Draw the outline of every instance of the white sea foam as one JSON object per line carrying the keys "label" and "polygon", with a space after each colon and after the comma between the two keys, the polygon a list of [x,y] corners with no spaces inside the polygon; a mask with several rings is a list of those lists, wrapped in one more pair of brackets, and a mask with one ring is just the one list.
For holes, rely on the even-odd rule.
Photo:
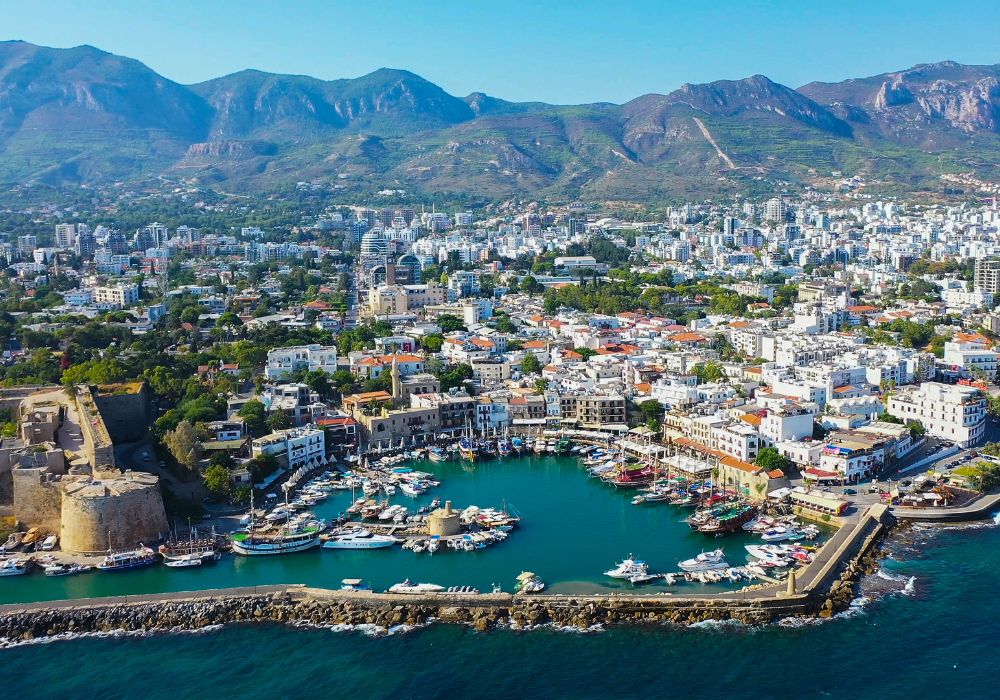
{"label": "white sea foam", "polygon": [[81,639],[134,638],[141,638],[172,634],[198,634],[214,632],[224,627],[221,623],[197,628],[188,628],[180,627],[146,630],[119,630],[84,632],[69,632],[35,638],[28,640],[0,638],[0,650],[10,649],[23,646],[46,644],[62,641],[69,641]]}

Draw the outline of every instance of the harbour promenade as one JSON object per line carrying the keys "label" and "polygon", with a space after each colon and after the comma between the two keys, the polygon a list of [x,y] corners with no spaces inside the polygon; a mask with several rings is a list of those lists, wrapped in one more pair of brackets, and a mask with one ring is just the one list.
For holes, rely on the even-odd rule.
{"label": "harbour promenade", "polygon": [[708,620],[736,620],[748,624],[761,624],[792,616],[828,616],[850,604],[852,583],[866,570],[864,564],[892,523],[887,507],[877,504],[843,527],[824,545],[814,560],[786,582],[748,587],[741,590],[717,593],[677,594],[665,592],[655,594],[537,595],[438,593],[408,595],[361,591],[346,591],[296,585],[274,585],[0,605],[0,639],[17,640],[72,632],[193,628],[236,622],[273,622],[303,624],[365,624],[387,627],[436,621],[469,624],[482,629],[503,625],[523,628],[545,623],[581,627],[603,624],[691,623]]}

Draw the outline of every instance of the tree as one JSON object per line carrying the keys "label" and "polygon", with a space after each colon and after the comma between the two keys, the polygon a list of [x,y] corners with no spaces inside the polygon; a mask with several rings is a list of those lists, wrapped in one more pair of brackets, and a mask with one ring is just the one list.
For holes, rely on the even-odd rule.
{"label": "tree", "polygon": [[549,379],[540,378],[535,381],[534,386],[535,392],[538,394],[544,394],[547,389],[549,384]]}
{"label": "tree", "polygon": [[435,323],[441,328],[443,333],[448,333],[456,331],[465,331],[467,330],[461,318],[451,314],[442,314],[436,318]]}
{"label": "tree", "polygon": [[270,414],[267,419],[267,426],[273,431],[278,431],[292,427],[291,421],[287,414],[284,411],[278,410]]}
{"label": "tree", "polygon": [[654,399],[650,399],[638,404],[638,408],[644,419],[648,422],[652,420],[658,420],[663,416],[664,410],[663,405],[658,401]]}
{"label": "tree", "polygon": [[697,378],[699,384],[705,384],[719,382],[726,378],[726,375],[721,364],[715,361],[710,361],[698,366],[694,369],[694,373]]}
{"label": "tree", "polygon": [[164,439],[166,445],[178,463],[192,471],[196,469],[200,455],[200,446],[194,425],[186,420],[182,420],[173,431],[167,433]]}
{"label": "tree", "polygon": [[238,411],[238,415],[244,419],[248,432],[252,435],[261,435],[267,426],[267,419],[266,410],[262,402],[256,399],[251,399]]}
{"label": "tree", "polygon": [[205,486],[210,493],[216,497],[222,499],[228,499],[231,493],[231,484],[230,471],[222,466],[215,465],[207,467],[203,475],[203,481]]}
{"label": "tree", "polygon": [[659,433],[662,428],[660,421],[655,418],[651,418],[647,420],[646,425],[647,428],[655,433]]}
{"label": "tree", "polygon": [[515,325],[508,316],[504,315],[499,317],[496,323],[496,330],[503,333],[515,333],[517,329]]}
{"label": "tree", "polygon": [[790,466],[790,462],[773,447],[766,447],[761,449],[754,463],[766,471],[779,470],[787,472]]}
{"label": "tree", "polygon": [[542,367],[541,363],[536,355],[532,353],[527,353],[523,359],[521,365],[522,372],[527,375],[535,374],[541,371]]}
{"label": "tree", "polygon": [[429,334],[422,337],[421,342],[423,349],[430,353],[435,353],[440,352],[443,345],[444,337],[440,334]]}
{"label": "tree", "polygon": [[916,440],[922,438],[926,434],[926,430],[920,421],[913,421],[908,425],[912,440]]}
{"label": "tree", "polygon": [[537,281],[535,277],[531,275],[527,275],[520,283],[520,290],[530,296],[544,291],[544,286]]}
{"label": "tree", "polygon": [[329,393],[331,388],[330,377],[324,370],[308,370],[303,377],[303,382],[323,398]]}

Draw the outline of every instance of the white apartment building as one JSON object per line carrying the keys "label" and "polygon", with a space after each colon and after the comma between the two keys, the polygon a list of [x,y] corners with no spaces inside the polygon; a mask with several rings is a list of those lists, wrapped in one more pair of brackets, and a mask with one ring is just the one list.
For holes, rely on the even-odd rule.
{"label": "white apartment building", "polygon": [[99,309],[106,310],[115,310],[127,308],[135,304],[139,301],[139,289],[137,285],[131,284],[126,285],[106,286],[93,288],[93,302]]}
{"label": "white apartment building", "polygon": [[256,457],[267,454],[273,455],[282,461],[286,462],[289,468],[294,469],[300,466],[311,463],[318,466],[325,457],[325,435],[323,430],[317,429],[313,424],[300,428],[296,428],[278,431],[252,441],[252,456]]}
{"label": "white apartment building", "polygon": [[744,462],[754,462],[759,452],[760,444],[760,439],[756,430],[747,424],[741,423],[735,423],[720,428],[716,428],[713,432],[713,447]]}
{"label": "white apartment building", "polygon": [[981,391],[971,386],[949,385],[933,382],[927,382],[917,386],[897,389],[890,395],[887,410],[891,415],[906,422],[919,421],[930,435],[954,442],[961,447],[973,446],[984,436],[986,417],[986,400]]}
{"label": "white apartment building", "polygon": [[301,370],[320,370],[332,374],[337,370],[337,350],[335,346],[322,346],[318,344],[274,349],[268,352],[265,376],[268,380],[282,379],[292,373]]}
{"label": "white apartment building", "polygon": [[994,379],[997,373],[998,361],[998,353],[987,349],[984,344],[977,342],[959,342],[951,341],[945,343],[943,359],[945,363],[972,373],[982,372],[989,379]]}

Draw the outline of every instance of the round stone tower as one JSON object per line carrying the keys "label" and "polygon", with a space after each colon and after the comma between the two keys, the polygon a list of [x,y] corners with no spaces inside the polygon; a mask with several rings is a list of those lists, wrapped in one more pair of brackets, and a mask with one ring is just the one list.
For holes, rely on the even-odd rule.
{"label": "round stone tower", "polygon": [[452,505],[450,501],[446,501],[443,508],[437,509],[428,515],[428,535],[448,536],[460,534],[461,530],[461,525],[458,512],[452,510]]}
{"label": "round stone tower", "polygon": [[112,474],[105,472],[100,479],[70,477],[64,481],[60,535],[60,544],[64,551],[83,553],[131,548],[140,542],[153,542],[169,531],[157,477],[151,474],[127,472],[123,474]]}

